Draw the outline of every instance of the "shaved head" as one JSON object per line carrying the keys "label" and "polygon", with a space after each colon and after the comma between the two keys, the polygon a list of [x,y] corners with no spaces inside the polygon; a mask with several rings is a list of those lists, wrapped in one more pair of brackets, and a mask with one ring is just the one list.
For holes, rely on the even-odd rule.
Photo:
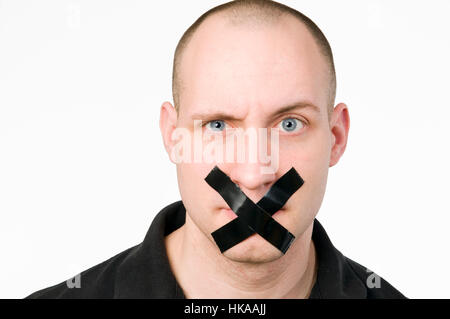
{"label": "shaved head", "polygon": [[[181,95],[184,86],[182,72],[181,72],[184,53],[189,45],[196,32],[207,18],[215,17],[219,18],[231,27],[262,28],[269,28],[278,24],[284,19],[288,17],[294,18],[302,24],[311,33],[320,52],[328,66],[329,86],[325,88],[328,92],[329,99],[328,106],[328,114],[331,114],[333,109],[336,91],[336,78],[333,57],[331,48],[325,36],[313,21],[298,11],[287,6],[274,1],[266,0],[235,0],[215,7],[209,10],[202,15],[185,31],[178,44],[175,51],[173,64],[172,85],[172,91],[175,109],[179,111],[181,104]],[[215,36],[220,37],[220,33]]]}
{"label": "shaved head", "polygon": [[[248,270],[243,279],[255,274],[260,280],[259,270],[264,268],[269,276],[278,266],[283,274],[289,265],[295,268],[299,261],[314,260],[305,255],[311,245],[313,222],[322,202],[326,187],[329,167],[335,165],[345,150],[349,125],[348,107],[342,102],[334,106],[335,90],[335,73],[331,49],[323,34],[313,22],[302,14],[284,5],[268,0],[236,0],[216,7],[203,14],[184,34],[176,48],[173,73],[173,104],[166,100],[160,108],[160,127],[165,147],[172,162],[176,164],[179,190],[186,213],[185,227],[181,229],[174,245],[175,255],[192,258],[180,248],[193,246],[192,251],[205,251],[205,255],[195,254],[200,265],[207,265],[204,260],[211,261],[221,274],[239,274],[244,270]],[[275,220],[292,233],[296,239],[291,253],[284,254],[256,233],[219,255],[212,233],[236,217],[225,201],[204,179],[215,166],[219,166],[252,202],[258,202],[281,176],[294,167],[306,182],[302,189],[291,196],[285,208],[273,215]]]}

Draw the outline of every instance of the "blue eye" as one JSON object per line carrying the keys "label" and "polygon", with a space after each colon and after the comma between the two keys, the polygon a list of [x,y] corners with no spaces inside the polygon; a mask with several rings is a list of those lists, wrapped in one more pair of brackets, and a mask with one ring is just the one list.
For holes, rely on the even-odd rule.
{"label": "blue eye", "polygon": [[225,122],[221,120],[215,120],[207,123],[207,127],[214,131],[223,131],[225,128]]}
{"label": "blue eye", "polygon": [[281,123],[280,123],[283,130],[287,132],[293,132],[297,130],[299,128],[300,130],[303,126],[303,124],[300,120],[293,118],[285,118],[287,119],[283,119]]}

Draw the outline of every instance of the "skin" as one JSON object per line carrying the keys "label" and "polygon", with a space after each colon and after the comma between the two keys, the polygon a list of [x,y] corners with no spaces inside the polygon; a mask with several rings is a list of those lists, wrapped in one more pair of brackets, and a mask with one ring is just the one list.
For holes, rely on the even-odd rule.
{"label": "skin", "polygon": [[[311,238],[313,221],[320,208],[326,188],[328,169],[336,164],[345,150],[349,129],[348,107],[342,103],[336,104],[330,117],[327,112],[329,79],[327,64],[312,36],[300,22],[288,16],[275,25],[252,28],[245,26],[231,27],[221,15],[209,17],[200,27],[185,50],[180,70],[183,81],[180,112],[176,112],[171,103],[165,102],[161,105],[160,126],[166,151],[170,155],[175,143],[171,138],[174,128],[181,127],[193,132],[195,119],[222,120],[208,114],[229,112],[238,119],[226,119],[225,124],[231,128],[279,128],[282,119],[295,118],[304,122],[304,126],[294,132],[279,131],[279,167],[272,174],[262,174],[260,168],[264,163],[176,163],[180,194],[186,209],[186,224],[166,237],[166,248],[172,270],[187,298],[307,298],[316,280],[317,259],[314,244]],[[229,207],[218,193],[203,180],[216,164],[256,203],[270,189],[271,185],[293,166],[306,182],[289,200],[281,211],[273,216],[275,220],[297,237],[285,255],[261,237],[256,234],[221,254],[210,234],[237,216],[221,209]],[[311,106],[301,107],[285,113],[273,115],[282,107],[301,101]]]}

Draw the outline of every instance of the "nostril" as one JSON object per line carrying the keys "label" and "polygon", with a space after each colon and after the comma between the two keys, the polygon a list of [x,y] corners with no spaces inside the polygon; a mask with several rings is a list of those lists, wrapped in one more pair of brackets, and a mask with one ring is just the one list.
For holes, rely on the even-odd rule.
{"label": "nostril", "polygon": [[267,175],[260,174],[259,172],[255,173],[255,171],[249,170],[234,170],[230,175],[232,181],[242,189],[244,189],[255,192],[260,193],[268,190],[275,181],[275,176],[266,174]]}

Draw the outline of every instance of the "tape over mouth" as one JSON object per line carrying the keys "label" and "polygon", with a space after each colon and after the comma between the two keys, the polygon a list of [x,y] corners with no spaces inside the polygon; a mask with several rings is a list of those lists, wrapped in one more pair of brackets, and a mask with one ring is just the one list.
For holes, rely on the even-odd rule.
{"label": "tape over mouth", "polygon": [[238,217],[218,229],[211,234],[217,245],[222,253],[256,233],[285,254],[288,249],[296,237],[271,216],[283,207],[288,200],[304,183],[303,179],[293,167],[275,182],[263,197],[256,204],[246,196],[244,192],[222,171],[216,165],[204,180],[217,191]]}

